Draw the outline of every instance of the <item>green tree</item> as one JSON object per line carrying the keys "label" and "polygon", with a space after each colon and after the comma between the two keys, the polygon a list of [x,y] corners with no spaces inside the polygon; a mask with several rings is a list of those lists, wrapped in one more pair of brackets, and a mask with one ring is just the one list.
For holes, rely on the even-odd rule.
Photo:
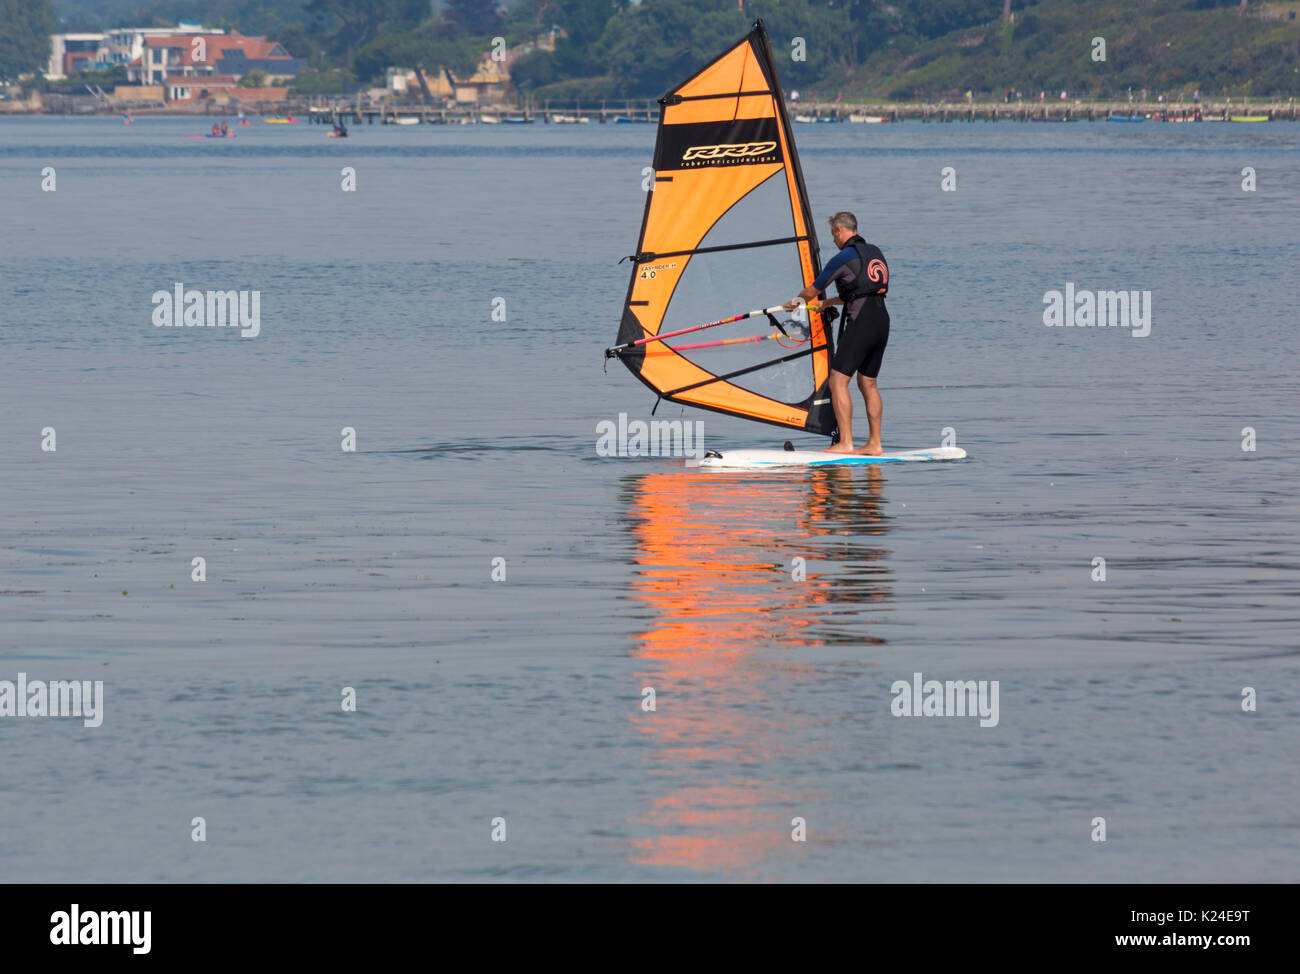
{"label": "green tree", "polygon": [[612,20],[626,9],[627,5],[623,0],[557,0],[559,24],[565,32],[557,41],[555,55],[557,73],[563,77],[577,77],[603,73],[607,68],[601,57],[599,41]]}
{"label": "green tree", "polygon": [[248,88],[257,88],[264,87],[269,76],[265,70],[259,69],[254,69],[241,77],[237,83],[237,87]]}
{"label": "green tree", "polygon": [[318,62],[323,51],[324,46],[320,33],[300,24],[288,26],[268,33],[268,38],[282,44],[289,53],[295,57],[302,58],[311,63]]}
{"label": "green tree", "polygon": [[561,0],[521,0],[506,12],[502,29],[504,35],[511,46],[540,40],[543,36],[547,35],[552,27],[562,26]]}
{"label": "green tree", "polygon": [[357,55],[354,66],[358,80],[383,83],[388,67],[421,68],[427,75],[444,67],[458,77],[473,73],[480,52],[472,45],[450,41],[437,36],[430,28],[422,28],[415,31],[384,35],[362,48]]}
{"label": "green tree", "polygon": [[448,23],[452,27],[454,36],[468,36],[481,37],[497,35],[504,24],[497,8],[497,0],[447,0],[444,15]]}
{"label": "green tree", "polygon": [[16,79],[20,74],[45,71],[51,52],[50,35],[56,30],[52,0],[0,0],[0,78]]}
{"label": "green tree", "polygon": [[551,83],[556,77],[553,55],[547,50],[534,50],[514,60],[510,70],[511,83],[521,90],[525,88],[532,89]]}
{"label": "green tree", "polygon": [[1004,5],[1003,0],[903,0],[896,4],[906,30],[920,37],[927,38],[939,37],[952,31],[995,21],[1001,17]]}
{"label": "green tree", "polygon": [[309,67],[301,71],[290,83],[291,91],[296,94],[309,95],[327,94],[336,95],[347,88],[353,79],[348,69],[336,69],[325,71]]}
{"label": "green tree", "polygon": [[[780,79],[786,89],[799,85],[809,85],[829,79],[841,81],[853,72],[866,53],[888,33],[888,25],[879,12],[869,12],[855,19],[848,5],[827,0],[757,0],[750,12],[764,19],[771,41]],[[796,38],[802,40],[803,60],[794,60]]]}
{"label": "green tree", "polygon": [[428,15],[429,9],[425,0],[308,0],[303,9],[322,22],[333,20],[338,26],[330,39],[332,48],[351,66],[359,50],[387,31],[397,32],[415,27]]}
{"label": "green tree", "polygon": [[626,97],[657,97],[696,71],[708,60],[745,34],[750,19],[729,0],[646,0],[640,6],[611,21],[601,40],[604,58],[618,93]]}

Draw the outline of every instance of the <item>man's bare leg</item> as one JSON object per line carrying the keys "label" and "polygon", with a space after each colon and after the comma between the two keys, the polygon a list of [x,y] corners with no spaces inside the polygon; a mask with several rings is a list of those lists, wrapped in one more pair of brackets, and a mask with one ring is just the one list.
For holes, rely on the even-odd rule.
{"label": "man's bare leg", "polygon": [[869,428],[869,437],[866,445],[854,452],[871,456],[879,456],[883,452],[881,441],[883,414],[883,401],[878,389],[876,379],[858,374],[858,385],[866,404]]}
{"label": "man's bare leg", "polygon": [[829,383],[833,408],[839,428],[840,441],[826,448],[825,452],[840,453],[854,453],[852,434],[852,422],[853,404],[848,388],[849,376],[832,369],[829,374]]}

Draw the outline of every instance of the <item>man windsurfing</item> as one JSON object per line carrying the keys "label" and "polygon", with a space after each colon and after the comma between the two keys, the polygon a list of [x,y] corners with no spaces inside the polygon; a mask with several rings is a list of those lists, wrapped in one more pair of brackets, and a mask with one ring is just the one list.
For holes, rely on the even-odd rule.
{"label": "man windsurfing", "polygon": [[[890,319],[884,303],[888,282],[888,269],[882,250],[858,236],[856,219],[853,213],[842,211],[830,218],[831,235],[840,250],[826,265],[819,276],[784,307],[790,311],[822,294],[831,282],[835,282],[839,298],[821,302],[826,305],[843,304],[844,309],[829,376],[831,398],[840,438],[825,451],[880,456],[883,452],[881,441],[883,402],[877,387],[877,380],[889,334]],[[848,382],[855,372],[866,406],[870,434],[866,445],[855,450],[852,434],[853,406]]]}

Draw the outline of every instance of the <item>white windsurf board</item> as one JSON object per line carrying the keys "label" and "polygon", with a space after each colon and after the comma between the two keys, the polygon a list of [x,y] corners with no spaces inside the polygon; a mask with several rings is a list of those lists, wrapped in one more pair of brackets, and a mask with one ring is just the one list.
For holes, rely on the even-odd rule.
{"label": "white windsurf board", "polygon": [[728,470],[830,465],[845,466],[963,459],[967,456],[966,450],[956,447],[938,447],[934,448],[888,452],[880,456],[869,456],[861,454],[843,454],[813,451],[759,449],[709,450],[703,458],[689,459],[685,462],[688,467]]}

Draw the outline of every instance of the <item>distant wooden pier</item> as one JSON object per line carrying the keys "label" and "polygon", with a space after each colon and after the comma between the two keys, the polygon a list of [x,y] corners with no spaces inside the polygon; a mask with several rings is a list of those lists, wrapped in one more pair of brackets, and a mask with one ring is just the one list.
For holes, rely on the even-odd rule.
{"label": "distant wooden pier", "polygon": [[315,104],[299,111],[315,123],[332,125],[341,119],[356,124],[570,124],[653,123],[658,121],[660,105],[654,100],[610,101],[592,103],[570,102],[559,105],[544,102],[542,106],[510,104],[449,103],[438,105],[418,102],[363,105],[354,103]]}
{"label": "distant wooden pier", "polygon": [[[786,105],[792,118],[800,122],[895,122],[914,119],[927,123],[1104,121],[1114,116],[1135,120],[1175,122],[1222,121],[1245,117],[1275,121],[1300,121],[1300,106],[1292,100],[1248,104],[1220,101],[1193,103],[1139,102],[1073,102],[947,103],[793,102]],[[584,124],[656,123],[661,109],[655,100],[627,101],[573,102],[518,105],[464,104],[432,105],[419,103],[368,105],[345,103],[320,104],[292,109],[321,124],[333,124],[340,119],[361,123],[434,124],[505,123]]]}
{"label": "distant wooden pier", "polygon": [[1272,121],[1297,121],[1300,117],[1295,100],[1245,104],[1228,102],[1175,103],[1161,102],[1046,102],[901,104],[867,103],[795,103],[790,106],[791,115],[799,120],[847,122],[859,120],[863,117],[894,122],[910,119],[926,122],[1023,122],[1107,121],[1111,116],[1135,120],[1178,122],[1209,121],[1228,121],[1235,117],[1263,118]]}

